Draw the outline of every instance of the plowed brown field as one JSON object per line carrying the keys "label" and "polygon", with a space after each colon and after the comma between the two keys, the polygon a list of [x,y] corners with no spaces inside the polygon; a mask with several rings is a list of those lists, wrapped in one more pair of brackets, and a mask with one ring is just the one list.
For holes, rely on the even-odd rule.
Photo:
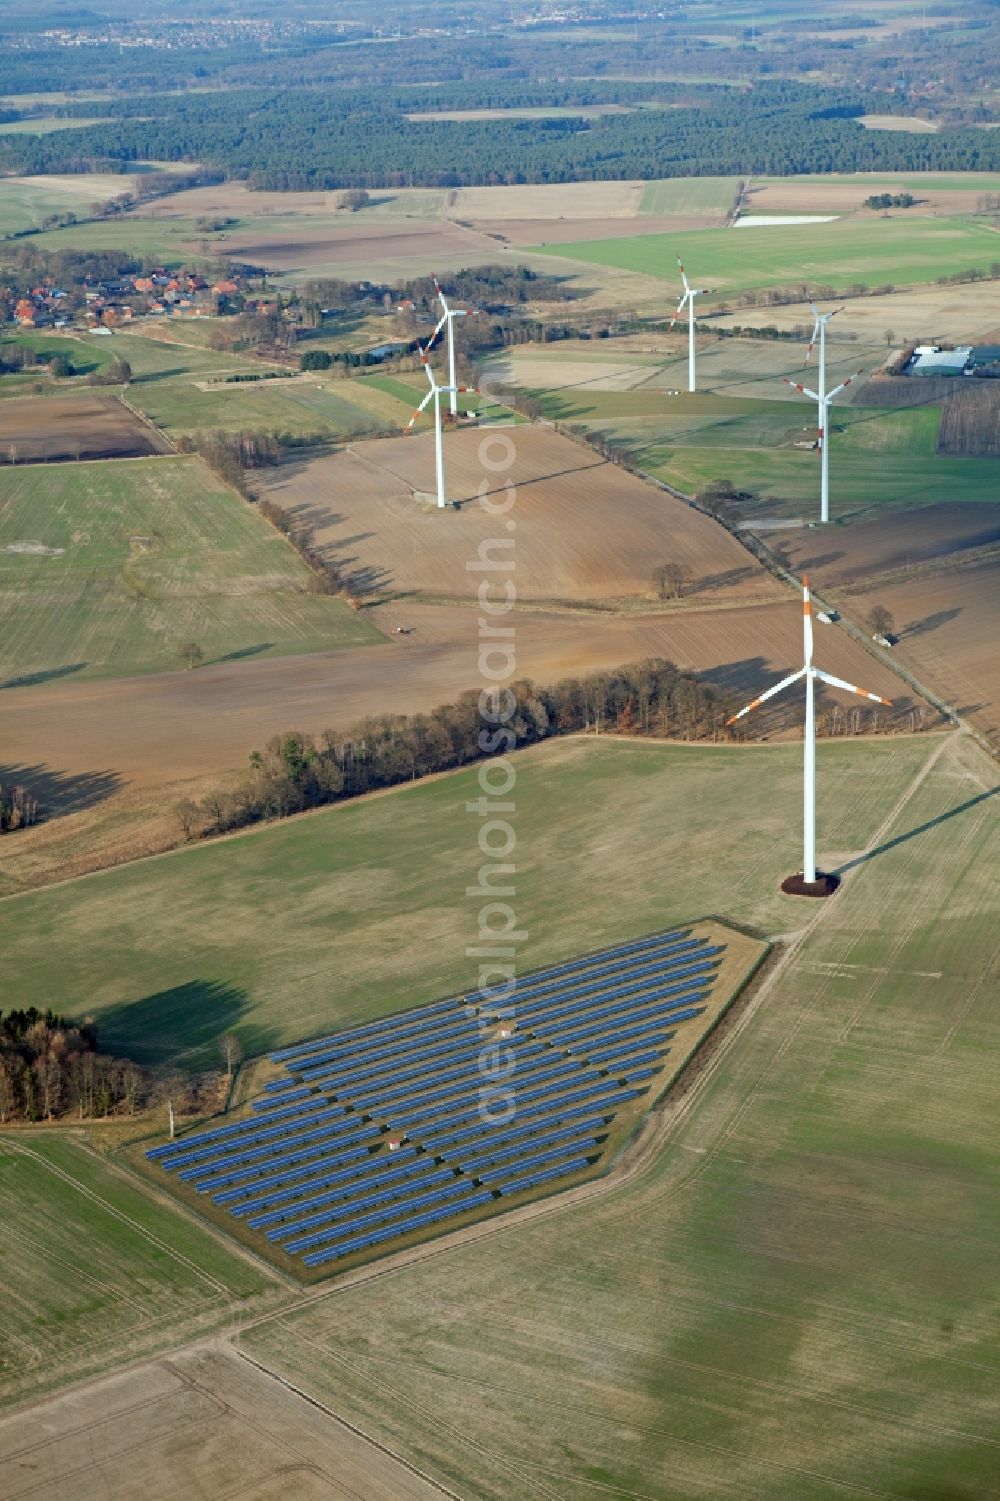
{"label": "plowed brown field", "polygon": [[[539,601],[617,600],[653,596],[652,571],[659,563],[678,562],[691,569],[690,600],[697,603],[781,598],[782,589],[726,530],[709,518],[550,429],[524,426],[498,430],[465,428],[444,434],[447,493],[461,508],[443,513],[413,499],[434,489],[433,434],[366,442],[345,453],[285,466],[261,481],[263,494],[315,528],[315,540],[350,571],[395,590],[474,599],[483,574],[468,568],[491,538],[511,538],[518,598]],[[491,515],[487,507],[503,504],[508,479],[516,488],[516,500],[504,516]]]}
{"label": "plowed brown field", "polygon": [[172,451],[151,425],[140,420],[114,395],[74,395],[44,399],[14,398],[0,403],[0,463],[62,459],[129,457],[140,457]]}
{"label": "plowed brown field", "polygon": [[852,593],[849,602],[852,613],[861,617],[876,603],[892,611],[900,639],[894,653],[922,680],[1000,747],[1000,567],[994,566],[955,568],[874,589],[869,593]]}
{"label": "plowed brown field", "polygon": [[1000,544],[1000,503],[941,503],[908,511],[903,518],[897,514],[816,532],[801,529],[769,533],[768,544],[780,551],[793,573],[809,572],[818,587],[832,587],[854,583],[879,574],[946,558],[956,558],[971,550]]}

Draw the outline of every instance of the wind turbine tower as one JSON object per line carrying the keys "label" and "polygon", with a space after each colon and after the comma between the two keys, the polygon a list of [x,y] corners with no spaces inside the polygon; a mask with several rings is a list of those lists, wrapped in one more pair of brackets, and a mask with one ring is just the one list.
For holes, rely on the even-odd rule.
{"label": "wind turbine tower", "polygon": [[447,502],[445,491],[441,398],[441,394],[449,394],[453,396],[459,392],[472,391],[474,387],[457,387],[453,385],[442,386],[437,383],[431,369],[428,354],[430,344],[420,349],[420,358],[425,370],[430,388],[427,394],[413,414],[407,426],[407,433],[412,429],[417,419],[432,400],[434,405],[437,508],[446,508]]}
{"label": "wind turbine tower", "polygon": [[815,391],[798,382],[785,378],[785,383],[817,403],[818,415],[818,442],[821,460],[821,523],[829,523],[829,410],[835,400],[863,371],[858,370],[830,392],[825,391],[825,365],[824,334],[821,327],[821,360],[819,390]]}
{"label": "wind turbine tower", "polygon": [[436,276],[432,278],[443,312],[443,316],[433,334],[428,347],[434,343],[442,327],[447,325],[450,405],[451,416],[457,416],[457,400],[458,388],[456,382],[456,356],[454,332],[454,319],[468,316],[471,310],[465,309],[451,308],[447,301]]}
{"label": "wind turbine tower", "polygon": [[674,315],[670,322],[668,332],[687,309],[689,337],[688,362],[689,366],[688,389],[691,394],[696,390],[695,311],[695,298],[711,290],[691,287],[687,279],[683,265],[678,257],[678,263],[683,281],[684,291]]}
{"label": "wind turbine tower", "polygon": [[892,702],[825,672],[813,665],[813,642],[811,604],[808,576],[803,576],[803,593],[804,664],[802,668],[763,693],[727,721],[728,726],[734,724],[756,707],[802,679],[805,684],[804,770],[803,783],[803,863],[801,876],[791,876],[782,883],[782,889],[792,894],[823,896],[831,894],[837,884],[834,877],[816,873],[815,799],[815,683],[817,678],[828,685],[890,707]]}

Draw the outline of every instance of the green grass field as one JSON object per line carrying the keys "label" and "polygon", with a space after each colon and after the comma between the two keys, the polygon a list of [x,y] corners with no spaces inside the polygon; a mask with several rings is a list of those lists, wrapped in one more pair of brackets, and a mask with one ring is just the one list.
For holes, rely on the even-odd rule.
{"label": "green grass field", "polygon": [[[127,175],[99,174],[83,174],[73,177],[14,177],[0,179],[0,226],[5,234],[39,225],[48,215],[70,211],[80,215],[86,215],[90,205],[131,189],[133,180]],[[63,232],[63,243],[72,246],[72,235],[93,229],[104,229],[105,240],[90,242],[106,246],[115,242],[108,238],[109,228],[98,224],[93,226],[77,226],[72,230]],[[40,242],[33,237],[31,242],[34,246]]]}
{"label": "green grass field", "polygon": [[[234,1027],[250,1054],[445,994],[475,979],[464,949],[472,940],[474,916],[464,892],[479,866],[476,822],[464,809],[477,784],[473,770],[175,855],[0,902],[0,945],[19,981],[20,1003],[45,1005],[67,995],[84,996],[106,1046],[124,1055],[194,1067],[213,1063],[218,1035]],[[575,739],[549,744],[519,755],[517,791],[517,911],[530,936],[520,958],[524,970],[704,913],[718,912],[780,933],[801,920],[802,907],[778,891],[779,879],[795,865],[801,760],[798,749],[657,745]],[[820,843],[823,850],[856,850],[927,753],[928,741],[825,742],[820,749]],[[724,843],[729,851],[723,871],[707,855]],[[746,809],[747,776],[755,788],[753,811]]]}
{"label": "green grass field", "polygon": [[692,216],[717,214],[726,216],[732,208],[739,188],[739,179],[730,177],[702,177],[682,179],[669,179],[648,182],[644,187],[639,207],[640,216],[665,215]]}
{"label": "green grass field", "polygon": [[[639,1176],[602,1196],[458,1247],[249,1332],[241,1342],[251,1355],[473,1501],[600,1496],[668,1501],[822,1501],[867,1497],[975,1501],[996,1494],[995,1248],[1000,1230],[994,1133],[998,895],[993,873],[1000,851],[996,769],[969,741],[821,747],[822,824],[844,848],[873,834],[919,766],[941,757],[886,831],[885,848],[851,874],[707,1086]],[[800,903],[776,911],[770,885],[789,864],[784,838],[769,846],[765,809],[790,806],[789,751],[767,747],[754,758],[752,813],[725,822],[730,803],[666,752],[672,783],[644,782],[665,863],[655,882],[666,906],[676,899],[672,865],[685,864],[696,900],[764,911],[794,934],[818,914]],[[662,835],[685,798],[698,803],[705,832],[697,860]],[[597,865],[587,907],[604,923],[603,895],[629,911],[634,889],[621,886],[621,867]],[[620,821],[614,843],[626,854],[643,838],[642,822]],[[579,845],[564,849],[562,869],[576,885]],[[854,780],[835,786],[834,763]]]}
{"label": "green grass field", "polygon": [[676,257],[681,256],[695,284],[707,284],[719,293],[776,285],[822,284],[845,288],[855,283],[909,285],[933,281],[938,276],[975,268],[986,270],[1000,259],[1000,241],[993,226],[970,219],[929,217],[856,222],[845,220],[824,224],[688,231],[674,235],[651,235],[534,247],[535,251],[564,259],[634,271],[673,282],[677,281]]}
{"label": "green grass field", "polygon": [[344,601],[308,592],[309,572],[286,542],[196,458],[164,459],[0,468],[0,678],[9,683],[39,681],[50,675],[119,676],[180,667],[180,646],[192,640],[200,645],[207,661],[248,654],[275,655],[331,649],[381,639]]}
{"label": "green grass field", "polygon": [[225,1326],[235,1315],[262,1311],[282,1293],[270,1275],[234,1252],[191,1219],[154,1200],[69,1134],[0,1134],[0,1191],[5,1207],[0,1226],[6,1295],[0,1304],[0,1403],[5,1405]]}

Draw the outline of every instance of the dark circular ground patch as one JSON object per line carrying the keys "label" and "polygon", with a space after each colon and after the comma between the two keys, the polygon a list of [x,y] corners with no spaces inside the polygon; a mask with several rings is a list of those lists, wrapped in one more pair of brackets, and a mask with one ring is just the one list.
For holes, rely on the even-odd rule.
{"label": "dark circular ground patch", "polygon": [[788,877],[780,883],[782,891],[790,895],[816,897],[828,897],[836,891],[840,883],[839,876],[818,871],[816,882],[806,882],[801,872]]}

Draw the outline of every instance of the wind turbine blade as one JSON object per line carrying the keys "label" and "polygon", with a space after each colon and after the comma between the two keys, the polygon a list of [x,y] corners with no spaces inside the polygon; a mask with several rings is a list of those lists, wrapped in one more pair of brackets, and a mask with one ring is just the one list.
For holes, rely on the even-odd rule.
{"label": "wind turbine blade", "polygon": [[434,389],[432,385],[431,389],[414,412],[407,426],[407,430],[413,427],[414,423],[434,396]]}
{"label": "wind turbine blade", "polygon": [[859,376],[864,372],[860,369],[834,389],[828,396],[826,401],[831,401],[850,385]]}
{"label": "wind turbine blade", "polygon": [[820,398],[817,393],[806,387],[802,384],[791,380],[785,376],[784,383],[789,384],[792,388],[818,402]]}
{"label": "wind turbine blade", "polygon": [[803,575],[803,624],[804,646],[804,657],[807,668],[811,663],[813,650],[813,638],[810,590],[809,586],[808,575]]}
{"label": "wind turbine blade", "polygon": [[685,295],[680,301],[676,310],[668,325],[668,331],[671,331],[676,322],[681,316],[687,299]]}
{"label": "wind turbine blade", "polygon": [[448,305],[439,282],[435,274],[431,276],[435,287],[438,298],[440,301],[446,317],[449,310]]}
{"label": "wind turbine blade", "polygon": [[767,700],[778,694],[793,684],[805,675],[806,668],[802,668],[784,679],[757,697],[726,722],[728,727]]}
{"label": "wind turbine blade", "polygon": [[829,685],[881,704],[891,707],[893,702],[878,695],[818,669],[813,669],[814,675]]}
{"label": "wind turbine blade", "polygon": [[681,274],[683,283],[686,293],[690,292],[690,288],[683,265],[679,257],[677,261]]}

